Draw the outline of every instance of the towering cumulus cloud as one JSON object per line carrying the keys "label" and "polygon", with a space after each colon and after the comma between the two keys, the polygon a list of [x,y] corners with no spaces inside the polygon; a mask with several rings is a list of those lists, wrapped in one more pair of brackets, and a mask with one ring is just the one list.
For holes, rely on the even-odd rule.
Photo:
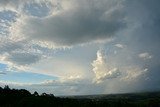
{"label": "towering cumulus cloud", "polygon": [[93,66],[93,70],[95,74],[95,79],[97,83],[101,82],[107,79],[117,78],[120,74],[121,74],[117,68],[112,68],[111,66],[107,65],[105,51],[103,50],[98,50],[97,53],[97,59],[93,61],[92,66]]}

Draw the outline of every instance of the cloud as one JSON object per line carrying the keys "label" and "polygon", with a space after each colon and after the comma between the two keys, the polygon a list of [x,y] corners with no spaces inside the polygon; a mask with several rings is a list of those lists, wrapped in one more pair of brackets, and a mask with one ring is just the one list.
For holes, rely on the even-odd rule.
{"label": "cloud", "polygon": [[15,63],[19,65],[26,65],[30,64],[35,63],[40,60],[40,57],[37,55],[36,55],[29,53],[13,53],[9,55],[5,60]]}
{"label": "cloud", "polygon": [[[44,82],[33,84],[35,83],[26,83],[14,82],[4,81],[0,81],[0,86],[3,86],[7,84],[8,85],[12,88],[25,88],[31,90],[31,92],[34,92],[35,90],[39,92],[40,93],[44,93],[42,92],[49,93],[54,93],[56,95],[74,95],[87,93],[89,92],[93,94],[91,91],[93,90],[93,86],[94,87],[96,88],[97,87],[90,83],[89,81],[82,78],[78,76],[76,77],[70,77],[63,79],[65,78],[61,79],[61,78],[57,80],[45,80]],[[92,86],[92,90],[91,88]]]}
{"label": "cloud", "polygon": [[[77,76],[73,75],[73,76],[66,77],[64,78],[60,78],[57,80],[47,80],[39,84],[39,85],[52,86],[73,86],[81,84],[85,84],[85,81],[83,77],[79,76]],[[88,82],[87,80],[86,83]]]}
{"label": "cloud", "polygon": [[6,73],[4,72],[0,72],[0,75],[6,75]]}
{"label": "cloud", "polygon": [[141,53],[138,55],[140,59],[141,58],[145,60],[150,59],[154,56],[151,55],[147,52],[143,53]]}
{"label": "cloud", "polygon": [[[101,2],[95,1],[88,2],[90,1],[77,1],[79,5],[73,6],[69,9],[65,9],[66,5],[70,5],[75,2],[71,0],[66,3],[67,4],[62,6],[63,10],[57,14],[48,16],[49,17],[42,18],[28,17],[20,19],[22,23],[17,22],[17,23],[12,24],[14,28],[16,24],[17,26],[18,32],[15,32],[15,30],[10,31],[15,33],[15,35],[19,35],[31,40],[38,41],[43,41],[50,42],[57,46],[70,46],[78,44],[89,43],[91,42],[102,41],[109,38],[113,36],[120,30],[126,27],[126,24],[124,20],[124,14],[121,8],[121,2],[117,1],[105,1]],[[106,4],[108,4],[107,6],[106,8]],[[85,4],[83,5],[80,4]]]}
{"label": "cloud", "polygon": [[[72,79],[76,77],[88,78],[91,76],[87,76],[88,72],[84,66],[82,66],[82,64],[78,62],[74,56],[70,58],[71,57],[59,58],[59,57],[57,58],[53,56],[53,58],[46,58],[45,60],[43,59],[37,63],[32,65],[30,69],[28,70],[36,73],[38,73],[45,74],[53,76],[57,76],[57,77],[65,79],[66,78],[72,78]],[[75,60],[73,59],[71,58],[75,58]],[[85,65],[84,63],[83,65]]]}
{"label": "cloud", "polygon": [[[121,1],[113,0],[115,1],[100,1],[102,2],[94,1],[78,1],[78,5],[74,0],[69,1],[63,0],[62,1],[38,0],[31,1],[19,0],[11,1],[13,0],[1,0],[0,3],[2,10],[4,16],[6,14],[11,17],[4,21],[6,31],[5,36],[0,36],[0,53],[3,58],[3,63],[6,63],[13,67],[20,68],[25,68],[33,64],[38,62],[43,57],[51,57],[47,56],[53,53],[46,53],[52,50],[64,47],[72,47],[78,44],[85,44],[89,43],[106,41],[113,37],[120,30],[126,27],[126,24],[124,20],[124,13],[122,10],[123,7]],[[38,11],[47,11],[47,14],[38,14]],[[77,5],[71,5],[75,3]],[[44,15],[46,17],[40,17]]]}
{"label": "cloud", "polygon": [[[160,13],[159,4],[160,0],[145,1],[147,0],[135,0],[131,1],[127,0],[100,0],[102,1],[94,0],[90,1],[82,0],[81,1],[77,0],[26,0],[0,0],[0,10],[2,11],[0,16],[6,16],[4,17],[0,17],[1,26],[0,31],[0,63],[8,64],[6,70],[13,71],[28,71],[50,75],[57,76],[61,79],[59,80],[50,80],[38,85],[37,84],[31,85],[22,85],[25,87],[33,87],[40,90],[48,91],[60,94],[62,93],[66,94],[83,94],[108,93],[127,92],[143,90],[158,89],[159,87],[159,72],[160,56],[159,52],[160,40],[159,36],[160,32],[159,19]],[[99,50],[97,53],[97,57],[95,60],[95,52],[99,47],[104,46],[107,51],[107,58],[104,50]],[[78,49],[79,43],[85,50]],[[109,44],[105,41],[109,39],[113,39]],[[63,50],[62,47],[73,47],[69,48]],[[89,49],[94,46],[94,51]],[[12,84],[18,84],[17,82]]]}
{"label": "cloud", "polygon": [[33,45],[27,41],[22,39],[9,37],[0,37],[0,59],[1,63],[7,64],[10,69],[11,71],[11,69],[15,69],[16,68],[18,70],[26,70],[23,68],[27,68],[26,67],[39,61],[43,56],[36,47],[34,48],[33,49]]}
{"label": "cloud", "polygon": [[[69,1],[63,0],[62,1],[38,0],[31,1],[19,0],[11,1],[13,0],[1,0],[0,3],[2,10],[2,16],[8,15],[7,19],[3,20],[5,26],[6,34],[2,29],[2,33],[6,36],[0,36],[0,53],[3,58],[3,63],[9,63],[16,66],[16,67],[20,66],[24,66],[33,64],[37,62],[44,56],[49,57],[45,51],[63,47],[74,46],[78,44],[83,44],[93,42],[98,42],[105,41],[109,39],[115,35],[118,31],[126,27],[126,24],[124,20],[124,14],[122,10],[121,2],[116,0],[112,1],[100,1],[102,2],[94,1],[78,1],[78,5],[74,0]],[[37,14],[40,10],[49,12],[46,14]],[[77,5],[71,5],[75,3]],[[46,17],[41,17],[43,15]],[[54,12],[57,11],[58,13]]]}
{"label": "cloud", "polygon": [[124,45],[120,44],[115,44],[116,47],[120,48],[124,48]]}
{"label": "cloud", "polygon": [[1,5],[0,10],[10,10],[18,12],[17,10],[20,8],[25,1],[26,0],[13,0],[15,1],[11,0],[1,0],[0,3],[0,7]]}
{"label": "cloud", "polygon": [[[27,0],[28,1],[24,0],[13,0],[15,1],[11,0],[1,0],[0,3],[0,7],[1,5],[0,9],[3,10],[9,10],[14,11],[18,13],[20,13],[24,10],[23,9],[27,3],[28,4],[36,3],[40,5],[42,4],[40,3],[45,3],[46,1],[46,3],[50,2],[51,0]],[[57,1],[56,0],[52,0],[53,2]]]}
{"label": "cloud", "polygon": [[24,41],[14,41],[6,37],[7,38],[0,37],[0,54],[9,53],[18,49],[23,49]]}
{"label": "cloud", "polygon": [[[148,69],[149,68],[144,68],[144,69],[139,67],[133,66],[128,67],[124,68],[126,69],[126,73],[125,76],[124,76],[120,79],[127,81],[135,81],[139,80],[139,78],[147,78],[145,75],[149,72]],[[143,76],[144,76],[145,77],[143,77]]]}
{"label": "cloud", "polygon": [[98,50],[97,53],[97,59],[93,61],[92,66],[93,66],[93,70],[95,74],[95,79],[97,83],[101,82],[107,79],[111,79],[116,78],[121,75],[121,74],[117,68],[111,68],[111,66],[109,65],[107,65],[105,51],[103,50]]}
{"label": "cloud", "polygon": [[0,81],[0,87],[2,87],[6,85],[8,85],[12,87],[12,88],[15,87],[17,88],[15,89],[20,89],[18,88],[25,86],[29,86],[33,84],[29,83],[22,83],[18,82],[6,81]]}

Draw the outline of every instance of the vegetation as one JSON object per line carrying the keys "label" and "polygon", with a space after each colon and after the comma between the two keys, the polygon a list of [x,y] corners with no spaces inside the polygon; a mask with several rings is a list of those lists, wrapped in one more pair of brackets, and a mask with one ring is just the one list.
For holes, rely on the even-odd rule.
{"label": "vegetation", "polygon": [[105,95],[87,96],[81,96],[63,97],[56,97],[52,94],[41,93],[43,94],[39,95],[36,91],[32,94],[28,91],[24,89],[11,89],[7,86],[6,86],[3,88],[0,87],[0,107],[160,107],[160,92],[144,93],[126,94]]}

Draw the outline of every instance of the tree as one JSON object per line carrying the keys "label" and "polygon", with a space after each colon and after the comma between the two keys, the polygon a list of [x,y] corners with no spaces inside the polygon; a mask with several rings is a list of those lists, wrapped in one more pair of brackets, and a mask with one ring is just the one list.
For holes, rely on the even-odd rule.
{"label": "tree", "polygon": [[9,86],[7,85],[5,85],[4,88],[6,90],[10,90]]}
{"label": "tree", "polygon": [[46,93],[42,93],[41,96],[47,96],[47,94]]}
{"label": "tree", "polygon": [[19,92],[21,95],[26,96],[30,96],[31,94],[28,90],[22,89],[20,89]]}
{"label": "tree", "polygon": [[0,93],[4,90],[2,89],[4,88],[0,87]]}
{"label": "tree", "polygon": [[54,94],[49,94],[49,96],[54,97]]}
{"label": "tree", "polygon": [[36,91],[32,94],[35,96],[39,96],[38,92]]}

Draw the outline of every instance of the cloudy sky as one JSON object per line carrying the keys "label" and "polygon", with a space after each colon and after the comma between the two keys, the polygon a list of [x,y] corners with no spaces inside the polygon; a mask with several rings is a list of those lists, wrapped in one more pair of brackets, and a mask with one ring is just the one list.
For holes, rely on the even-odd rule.
{"label": "cloudy sky", "polygon": [[160,90],[160,48],[160,0],[0,0],[0,86],[3,86],[7,84],[12,88],[24,88],[29,90],[32,92],[36,90],[40,93],[44,92],[48,93],[52,93],[56,95],[73,95],[96,94],[121,93],[131,92],[152,91]]}

